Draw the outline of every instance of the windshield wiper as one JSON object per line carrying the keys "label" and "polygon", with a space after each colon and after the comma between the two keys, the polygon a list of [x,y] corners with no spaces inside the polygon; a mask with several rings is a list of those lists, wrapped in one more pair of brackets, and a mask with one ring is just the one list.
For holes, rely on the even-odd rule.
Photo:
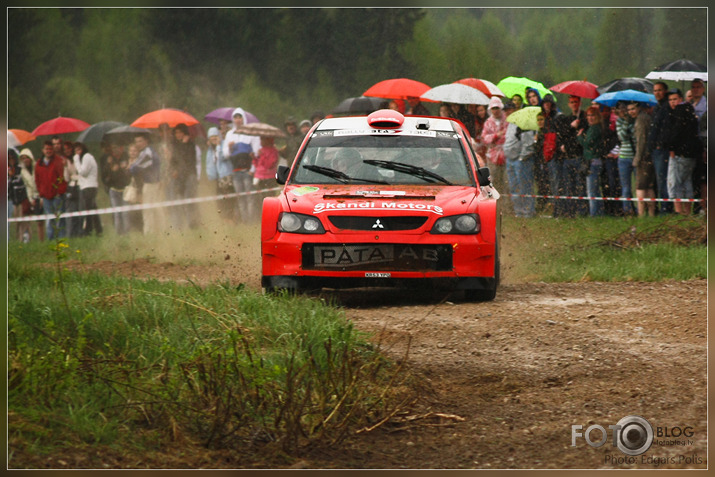
{"label": "windshield wiper", "polygon": [[387,169],[405,173],[418,177],[430,183],[434,183],[435,180],[443,183],[447,185],[453,185],[452,183],[440,175],[420,167],[399,162],[394,162],[382,160],[369,160],[363,160],[364,163]]}
{"label": "windshield wiper", "polygon": [[313,165],[302,165],[303,168],[337,180],[342,183],[347,183],[355,181],[371,183],[385,184],[389,185],[389,183],[384,181],[359,178],[352,177],[348,175],[343,172],[334,169],[321,166]]}

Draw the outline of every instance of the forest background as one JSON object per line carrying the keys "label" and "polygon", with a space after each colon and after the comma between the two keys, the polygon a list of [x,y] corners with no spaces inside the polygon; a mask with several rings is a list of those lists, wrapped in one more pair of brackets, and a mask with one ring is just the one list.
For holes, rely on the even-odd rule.
{"label": "forest background", "polygon": [[215,108],[241,106],[266,122],[281,126],[288,115],[300,121],[319,109],[327,114],[344,98],[357,96],[382,79],[406,77],[435,86],[471,76],[496,82],[507,76],[525,76],[550,86],[565,80],[584,79],[600,85],[618,77],[642,77],[662,63],[684,57],[707,65],[707,9],[698,7],[616,8],[538,8],[8,8],[8,127],[32,131],[40,123],[58,116],[77,117],[92,124],[106,119],[130,123],[144,113],[164,107],[180,108],[200,119]]}

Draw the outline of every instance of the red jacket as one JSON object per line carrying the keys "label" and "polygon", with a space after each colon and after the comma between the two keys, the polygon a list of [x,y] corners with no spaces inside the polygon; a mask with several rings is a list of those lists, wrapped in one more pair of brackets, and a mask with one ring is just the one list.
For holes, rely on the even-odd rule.
{"label": "red jacket", "polygon": [[58,155],[54,155],[47,166],[43,162],[43,158],[40,158],[35,165],[35,179],[39,195],[43,198],[48,199],[52,199],[58,195],[65,194],[67,187],[67,183],[64,178],[64,163],[62,158]]}

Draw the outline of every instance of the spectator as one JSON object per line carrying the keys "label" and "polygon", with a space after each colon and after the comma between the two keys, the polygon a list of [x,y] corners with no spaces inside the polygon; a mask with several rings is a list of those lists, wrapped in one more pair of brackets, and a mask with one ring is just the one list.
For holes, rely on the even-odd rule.
{"label": "spectator", "polygon": [[526,88],[526,100],[529,106],[541,106],[541,96],[538,90],[534,88]]}
{"label": "spectator", "polygon": [[[224,195],[231,194],[235,192],[233,184],[233,168],[230,159],[226,158],[223,153],[221,134],[217,128],[213,127],[208,130],[208,135],[206,157],[206,173],[209,180],[216,182],[216,191],[217,195]],[[232,221],[235,213],[234,206],[235,199],[231,198],[223,198],[218,200],[218,211],[221,217],[226,221]]]}
{"label": "spectator", "polygon": [[[619,177],[621,188],[621,197],[625,199],[632,199],[632,183],[634,171],[633,164],[633,158],[635,153],[634,126],[635,121],[627,113],[625,103],[619,102],[616,106],[616,112],[618,116],[616,123],[616,130],[619,140],[619,154],[618,159]],[[622,208],[625,216],[633,215],[633,204],[629,201],[623,201]]]}
{"label": "spectator", "polygon": [[[104,165],[101,169],[101,180],[108,192],[111,207],[122,207],[128,204],[124,201],[123,196],[124,189],[129,183],[131,179],[128,169],[129,165],[129,161],[122,145],[118,144],[109,144],[107,153],[104,157]],[[123,235],[129,232],[130,228],[129,215],[129,211],[113,212],[113,222],[117,235]]]}
{"label": "spectator", "polygon": [[473,138],[474,142],[473,147],[476,153],[483,158],[486,158],[486,146],[483,142],[482,135],[484,124],[488,116],[487,106],[480,104],[476,106],[474,113],[474,127],[475,133]]}
{"label": "spectator", "polygon": [[[512,200],[515,217],[533,217],[535,213],[535,202],[533,197],[521,197],[533,194],[536,131],[522,130],[514,123],[509,122],[508,124],[504,146],[504,151],[506,162],[506,172],[510,193],[513,194]],[[507,102],[505,109],[516,107],[513,103]]]}
{"label": "spectator", "polygon": [[489,105],[490,116],[485,122],[482,134],[482,139],[487,148],[486,159],[489,166],[493,184],[497,190],[505,190],[506,183],[505,172],[505,159],[503,147],[506,137],[506,131],[508,124],[503,109],[504,106],[500,98],[495,96],[491,98]]}
{"label": "spectator", "polygon": [[[559,133],[560,118],[561,114],[555,107],[552,95],[546,95],[543,100],[539,100],[544,117],[544,158],[548,175],[549,188],[553,196],[564,196],[564,191],[562,181],[564,175],[563,170],[564,165],[563,162],[564,155],[561,151],[560,144],[562,137]],[[566,202],[562,199],[552,199],[553,208],[552,213],[552,217],[560,217],[564,215]],[[531,88],[527,96],[533,99],[533,95],[539,92]]]}
{"label": "spectator", "polygon": [[253,160],[257,155],[261,147],[259,137],[242,134],[237,131],[244,123],[244,109],[236,108],[232,114],[234,126],[227,134],[223,146],[223,155],[231,160],[233,168],[233,181],[235,192],[239,194],[237,198],[237,208],[238,218],[246,223],[253,221],[255,215],[254,202],[249,195],[252,190],[252,178],[250,171]]}
{"label": "spectator", "polygon": [[317,110],[312,113],[310,117],[311,123],[311,125],[314,125],[325,117],[325,113],[319,110]]}
{"label": "spectator", "polygon": [[[168,166],[169,171],[168,194],[169,200],[179,200],[195,198],[197,194],[198,184],[196,165],[196,147],[190,136],[188,125],[181,123],[174,128],[174,139],[171,145],[171,154]],[[176,230],[181,230],[187,225],[192,229],[198,228],[198,211],[195,203],[169,207],[169,216],[171,220],[171,226]]]}
{"label": "spectator", "polygon": [[474,131],[474,116],[461,104],[456,103],[452,103],[451,106],[452,112],[452,116],[463,124],[473,138]]}
{"label": "spectator", "polygon": [[[653,93],[658,104],[654,107],[648,141],[648,147],[650,151],[655,171],[655,187],[656,197],[662,199],[669,199],[667,182],[669,159],[669,154],[665,144],[665,140],[667,132],[667,125],[670,121],[669,117],[672,111],[668,103],[667,92],[668,86],[663,82],[656,82],[653,89]],[[661,214],[672,213],[674,209],[673,202],[661,202],[658,209]]]}
{"label": "spectator", "polygon": [[[43,210],[45,214],[55,216],[63,212],[64,196],[67,190],[67,181],[65,177],[65,160],[55,152],[52,140],[47,140],[43,146],[43,156],[35,163],[35,181],[38,191],[43,203]],[[66,237],[66,224],[64,218],[46,220],[46,236],[48,240]]]}
{"label": "spectator", "polygon": [[[585,112],[580,109],[581,103],[581,97],[570,95],[568,102],[570,114],[557,114],[554,118],[554,123],[557,132],[561,161],[556,163],[561,166],[558,170],[561,195],[580,197],[586,195],[588,177],[591,173],[591,161],[584,161],[582,143],[577,137],[577,132],[583,129],[585,135],[590,124],[587,120]],[[584,201],[575,199],[568,199],[557,202],[561,207],[555,209],[555,216],[564,216],[571,217],[588,214],[591,206]],[[551,95],[546,95],[542,101],[542,108],[550,106],[551,111],[556,109]],[[598,215],[602,214],[602,201],[598,201],[594,208]],[[594,166],[600,175],[602,165],[598,160]],[[599,191],[598,175],[593,190]],[[600,125],[600,115],[595,119]],[[596,137],[600,140],[600,134]]]}
{"label": "spectator", "polygon": [[545,116],[542,110],[537,116],[537,123],[539,128],[536,135],[534,150],[534,176],[537,193],[540,197],[536,200],[536,210],[541,212],[547,207],[548,200],[542,197],[551,195],[550,178],[548,167],[548,162],[552,159],[555,147],[555,133],[547,137],[545,125]]}
{"label": "spectator", "polygon": [[428,109],[423,105],[418,97],[408,97],[407,101],[409,105],[409,108],[406,113],[407,115],[420,116],[429,116],[431,115]]}
{"label": "spectator", "polygon": [[698,175],[695,176],[694,184],[699,184],[700,190],[700,208],[700,214],[707,215],[707,151],[707,112],[705,112],[700,119],[700,123],[699,127],[700,137],[703,152],[700,156],[700,165],[696,164],[695,171]]}
{"label": "spectator", "polygon": [[[599,105],[599,109],[601,117],[602,140],[599,150],[599,154],[603,163],[603,173],[601,179],[601,184],[602,196],[616,198],[621,196],[621,192],[618,165],[618,138],[615,129],[615,123],[616,117],[611,107],[604,105]],[[606,215],[613,216],[623,216],[623,210],[622,204],[614,200],[604,201],[604,211]]]}
{"label": "spectator", "polygon": [[[578,127],[577,139],[582,147],[583,158],[582,161],[588,168],[588,174],[586,178],[586,189],[589,197],[602,197],[600,186],[600,179],[603,166],[603,161],[600,154],[603,136],[603,129],[601,113],[598,107],[594,105],[588,108],[585,115],[589,126],[585,128],[580,127],[579,120],[575,121]],[[589,199],[589,213],[591,217],[603,215],[604,211],[604,205],[602,200],[594,199]]]}
{"label": "spectator", "polygon": [[[73,160],[77,172],[78,184],[80,190],[78,211],[97,210],[96,200],[98,188],[98,167],[94,156],[89,151],[85,144],[77,141],[74,145],[75,156]],[[83,236],[89,236],[93,232],[98,236],[103,235],[103,229],[100,217],[99,215],[89,215],[84,217],[83,224],[80,234]]]}
{"label": "spectator", "polygon": [[[70,141],[64,141],[62,144],[62,155],[65,165],[65,178],[68,183],[64,201],[65,201],[63,208],[66,213],[73,213],[80,210],[80,197],[79,176],[73,160],[74,154],[74,143]],[[66,218],[67,233],[67,237],[78,237],[82,235],[83,223],[83,217],[75,216]]]}
{"label": "spectator", "polygon": [[[253,185],[256,190],[262,190],[271,188],[277,185],[275,177],[279,157],[279,153],[274,144],[274,138],[270,137],[261,137],[260,140],[261,147],[257,156],[253,161],[253,167],[254,171],[253,178]],[[269,192],[264,192],[255,195],[255,207],[257,211],[262,209],[263,198],[273,195]]]}
{"label": "spectator", "polygon": [[391,109],[400,112],[401,114],[405,114],[406,107],[405,105],[405,101],[401,99],[393,99],[388,102],[387,109]]}
{"label": "spectator", "polygon": [[56,155],[61,156],[59,157],[64,157],[64,153],[65,151],[63,146],[65,142],[58,136],[56,135],[51,138],[52,145]]}
{"label": "spectator", "polygon": [[[645,110],[640,103],[633,102],[627,105],[627,111],[630,117],[634,119],[634,135],[635,151],[633,161],[633,165],[635,169],[636,181],[636,197],[639,199],[655,199],[655,171],[650,153],[648,149],[648,136],[651,123],[651,117]],[[639,200],[637,204],[638,216],[642,217],[646,215],[655,216],[656,207],[655,202]]]}
{"label": "spectator", "polygon": [[695,113],[699,121],[701,120],[702,116],[707,110],[707,99],[704,95],[705,90],[704,83],[701,79],[695,79],[691,81],[691,99],[688,101],[693,105]]}
{"label": "spectator", "polygon": [[[707,104],[707,99],[704,95],[705,88],[702,80],[698,79],[691,80],[692,103],[694,107],[696,116],[698,117],[699,129],[699,136],[703,145],[707,144],[707,126],[706,122]],[[707,158],[704,154],[697,158],[693,174],[694,194],[694,198],[698,199],[707,197]],[[695,202],[693,211],[697,213],[702,211],[702,203]],[[706,151],[705,146],[702,151]]]}
{"label": "spectator", "polygon": [[305,134],[301,134],[298,129],[295,119],[291,118],[286,119],[284,124],[286,133],[285,141],[285,145],[279,149],[279,153],[285,160],[285,165],[291,167],[300,147]]}
{"label": "spectator", "polygon": [[[135,144],[138,154],[135,160],[131,162],[131,153],[130,157],[129,171],[141,188],[142,204],[149,204],[161,202],[161,161],[157,152],[150,147],[147,137],[143,135],[137,135],[135,138]],[[144,235],[156,234],[164,230],[164,219],[162,210],[157,207],[142,209],[142,215],[143,231]]]}
{"label": "spectator", "polygon": [[449,104],[447,103],[441,103],[439,107],[439,115],[440,117],[449,118],[453,118],[453,115],[452,110]]}
{"label": "spectator", "polygon": [[303,119],[299,125],[299,129],[304,138],[306,134],[307,135],[310,130],[312,126],[312,123],[307,119]]}
{"label": "spectator", "polygon": [[[139,201],[135,203],[143,202],[141,195],[143,188],[143,184],[138,176],[132,176],[132,175],[129,169],[137,160],[139,156],[139,149],[134,141],[127,146],[127,172],[129,173],[130,181],[134,181],[134,186],[139,190]],[[142,234],[144,229],[143,222],[143,210],[133,210],[128,211],[129,225],[129,231],[136,231]],[[125,201],[123,190],[122,198],[122,202],[129,206],[131,204]]]}
{"label": "spectator", "polygon": [[[30,215],[30,204],[28,196],[28,192],[22,176],[20,162],[17,151],[13,148],[9,148],[7,157],[8,163],[8,183],[7,187],[8,199],[8,204],[12,204],[12,210],[8,209],[9,217],[19,218]],[[29,222],[17,222],[17,239],[25,243],[29,242]],[[8,228],[8,240],[9,238],[9,226]]]}
{"label": "spectator", "polygon": [[[42,205],[42,201],[40,197],[35,183],[34,172],[34,156],[32,152],[28,147],[20,151],[20,164],[22,177],[27,193],[30,206],[29,213],[24,215],[40,215],[44,213]],[[37,220],[38,230],[38,238],[41,242],[45,240],[45,222],[41,220]],[[25,232],[27,232],[28,242],[31,238],[31,226],[30,222],[21,222],[23,241],[25,241]]]}
{"label": "spectator", "polygon": [[523,96],[517,93],[518,94],[514,94],[511,98],[511,100],[514,104],[516,110],[522,109],[524,106],[524,100]]}
{"label": "spectator", "polygon": [[[702,151],[702,147],[699,137],[698,121],[693,105],[684,101],[680,89],[668,91],[668,99],[672,112],[667,128],[666,146],[669,152],[668,187],[668,193],[671,198],[690,199],[694,197],[692,177],[696,162]],[[690,215],[692,207],[690,202],[675,202],[674,207],[675,212],[684,215]]]}

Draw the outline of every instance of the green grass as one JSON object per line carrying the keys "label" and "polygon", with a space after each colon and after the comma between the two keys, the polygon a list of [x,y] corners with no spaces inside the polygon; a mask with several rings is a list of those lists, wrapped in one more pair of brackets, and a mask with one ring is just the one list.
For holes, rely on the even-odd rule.
{"label": "green grass", "polygon": [[[688,218],[669,217],[617,218],[612,217],[564,219],[543,218],[525,219],[505,217],[502,226],[502,261],[506,269],[504,276],[505,282],[518,283],[540,281],[553,282],[602,281],[644,281],[683,280],[707,277],[707,246],[694,239],[704,237],[706,224],[705,219],[696,217]],[[686,237],[691,239],[689,244],[682,243]]]}
{"label": "green grass", "polygon": [[286,295],[270,296],[218,283],[204,288],[105,276],[98,273],[60,272],[11,261],[9,266],[8,335],[8,386],[10,448],[32,453],[48,453],[66,446],[103,444],[125,449],[140,446],[134,435],[150,433],[162,442],[180,432],[210,448],[237,447],[272,442],[288,453],[310,442],[337,442],[354,429],[371,424],[400,403],[395,388],[405,377],[338,310],[321,300]]}

